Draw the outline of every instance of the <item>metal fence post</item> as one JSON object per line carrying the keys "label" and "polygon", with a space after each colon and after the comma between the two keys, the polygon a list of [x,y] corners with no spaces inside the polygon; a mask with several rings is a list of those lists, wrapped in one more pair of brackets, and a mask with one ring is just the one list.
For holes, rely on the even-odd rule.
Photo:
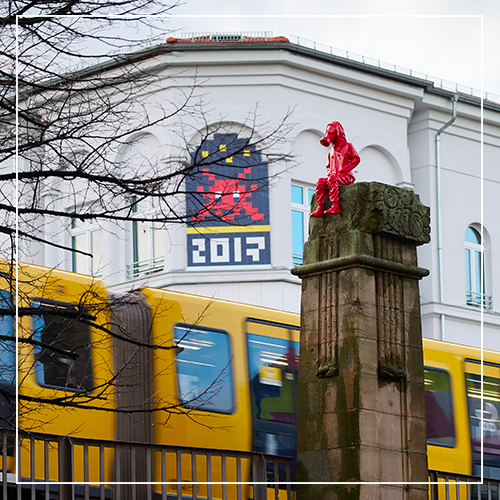
{"label": "metal fence post", "polygon": [[431,483],[435,483],[430,485],[430,500],[438,500],[438,485],[436,484],[438,481],[438,475],[436,471],[429,471],[430,481]]}
{"label": "metal fence post", "polygon": [[7,434],[4,430],[1,434],[2,444],[2,497],[7,499],[7,485],[8,481],[7,477]]}
{"label": "metal fence post", "polygon": [[[58,455],[59,477],[59,483],[69,482],[73,482],[73,461],[72,444],[69,437],[65,436],[60,438],[58,441]],[[72,484],[59,484],[59,500],[72,500]]]}
{"label": "metal fence post", "polygon": [[[266,465],[266,461],[264,456],[259,454],[254,454],[252,460],[253,484],[253,496],[254,500],[267,500],[267,488],[265,483],[267,482]],[[264,483],[262,484],[256,484],[258,483]]]}

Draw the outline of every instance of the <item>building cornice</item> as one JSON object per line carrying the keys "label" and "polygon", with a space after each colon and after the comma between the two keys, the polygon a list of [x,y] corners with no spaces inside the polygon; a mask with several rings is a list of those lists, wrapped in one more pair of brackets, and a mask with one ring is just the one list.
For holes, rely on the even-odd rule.
{"label": "building cornice", "polygon": [[314,49],[290,42],[286,37],[253,38],[245,38],[240,41],[228,41],[222,40],[200,41],[195,38],[170,38],[164,43],[160,43],[134,52],[116,55],[107,60],[79,70],[68,72],[63,78],[44,82],[44,86],[53,86],[64,83],[68,78],[75,79],[105,71],[110,71],[124,65],[141,62],[160,55],[184,52],[225,51],[285,51],[292,54],[344,68],[364,74],[407,85],[441,97],[450,98],[454,95],[458,95],[458,101],[480,107],[482,102],[484,108],[500,112],[500,104],[485,100],[478,97],[436,87],[432,81],[414,76],[401,73]]}
{"label": "building cornice", "polygon": [[[450,98],[454,95],[458,95],[458,101],[481,107],[481,99],[477,97],[442,89],[435,86],[433,82],[425,79],[403,74],[341,57],[334,54],[329,54],[286,41],[236,42],[222,42],[216,41],[208,43],[204,42],[199,43],[176,39],[176,43],[166,44],[171,49],[164,52],[231,50],[245,51],[250,50],[285,50],[290,53],[335,65],[355,71],[412,86],[442,97]],[[500,104],[489,101],[483,99],[483,108],[500,111]]]}
{"label": "building cornice", "polygon": [[[447,318],[479,324],[481,323],[481,310],[477,308],[473,308],[468,306],[460,306],[435,302],[430,302],[421,304],[421,310],[422,318],[430,316],[438,317],[443,313]],[[500,327],[500,313],[489,311],[483,311],[482,318],[483,324],[486,326]]]}

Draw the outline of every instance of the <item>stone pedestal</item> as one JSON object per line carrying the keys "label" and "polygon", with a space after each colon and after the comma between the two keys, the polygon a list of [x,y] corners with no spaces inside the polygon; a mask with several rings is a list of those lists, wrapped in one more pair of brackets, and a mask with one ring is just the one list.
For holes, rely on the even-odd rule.
{"label": "stone pedestal", "polygon": [[298,423],[298,481],[311,483],[332,482],[352,484],[298,486],[298,500],[361,499],[427,499],[427,485],[369,484],[365,483],[427,482],[425,406],[421,325],[418,281],[429,272],[417,266],[416,246],[430,241],[429,211],[411,191],[373,182],[341,186],[340,194],[342,214],[310,220],[310,235],[304,251],[304,264],[291,271],[302,278],[302,325],[301,329]]}

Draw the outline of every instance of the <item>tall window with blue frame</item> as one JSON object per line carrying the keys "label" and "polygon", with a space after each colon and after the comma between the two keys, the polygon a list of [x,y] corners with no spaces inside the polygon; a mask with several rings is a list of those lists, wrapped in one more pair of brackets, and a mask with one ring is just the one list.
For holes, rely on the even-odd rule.
{"label": "tall window with blue frame", "polygon": [[311,185],[292,181],[291,188],[292,226],[292,257],[293,265],[301,265],[303,261],[303,250],[305,241],[307,240],[311,200],[315,190]]}
{"label": "tall window with blue frame", "polygon": [[484,253],[484,248],[482,242],[481,235],[477,229],[470,226],[466,229],[465,236],[465,271],[466,293],[466,304],[477,307],[483,307],[487,309],[491,307],[491,298],[485,294]]}

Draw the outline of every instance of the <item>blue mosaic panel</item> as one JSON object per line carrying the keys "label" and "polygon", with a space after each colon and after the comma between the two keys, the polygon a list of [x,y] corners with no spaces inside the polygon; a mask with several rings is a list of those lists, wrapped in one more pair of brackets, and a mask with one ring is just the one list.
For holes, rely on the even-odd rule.
{"label": "blue mosaic panel", "polygon": [[205,234],[188,234],[188,266],[223,266],[246,265],[255,265],[270,264],[270,233],[266,231],[260,232],[244,232]]}

